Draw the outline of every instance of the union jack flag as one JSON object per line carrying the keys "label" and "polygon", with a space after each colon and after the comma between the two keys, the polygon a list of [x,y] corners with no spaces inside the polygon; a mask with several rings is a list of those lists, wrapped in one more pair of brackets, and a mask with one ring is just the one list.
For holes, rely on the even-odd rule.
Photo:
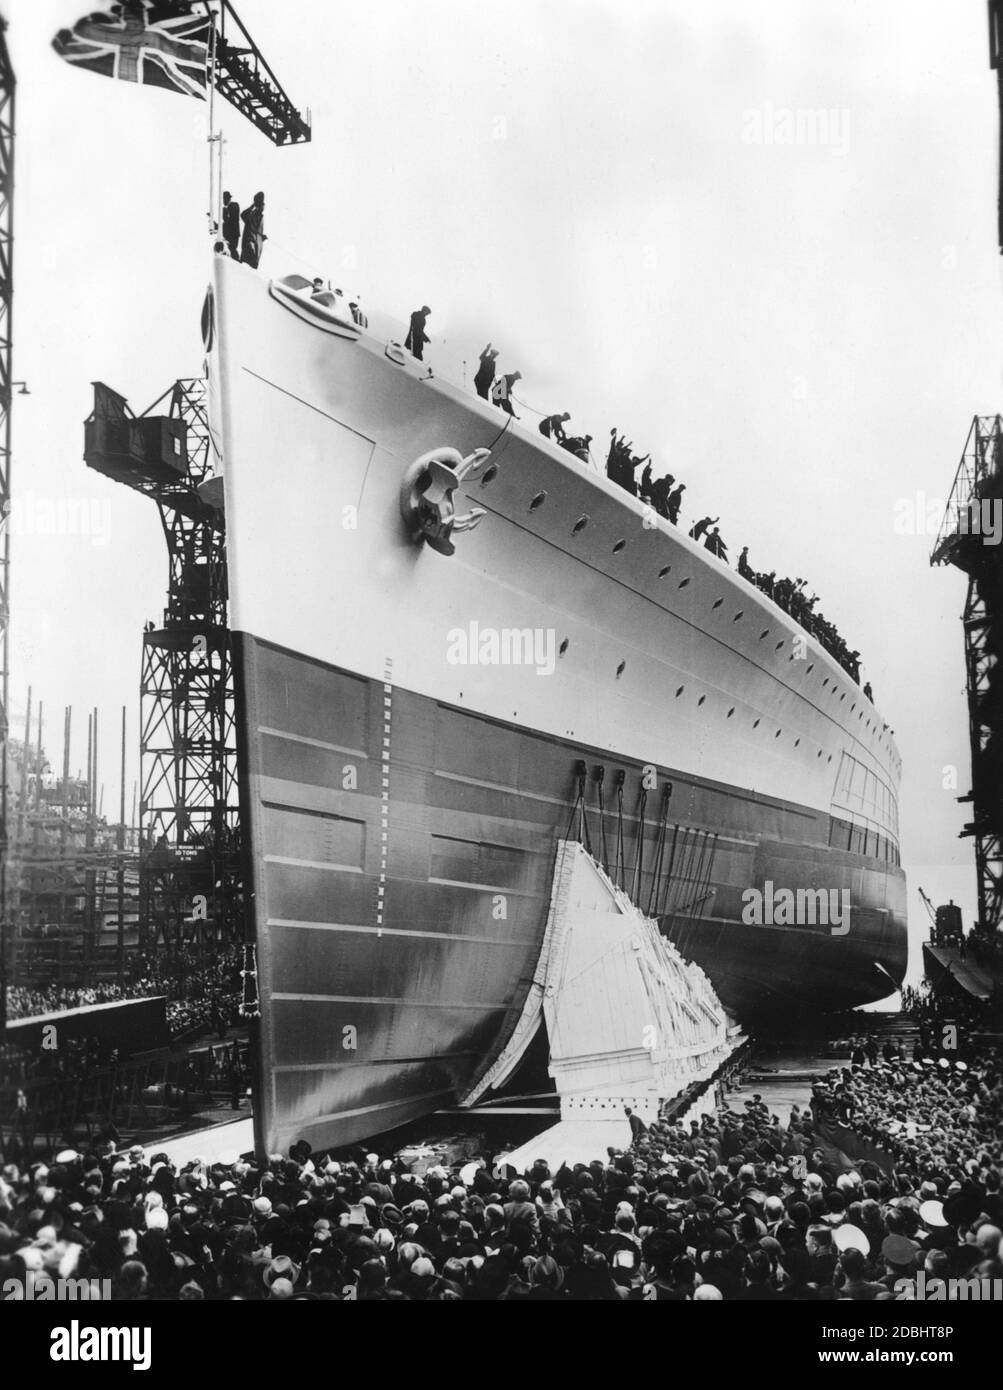
{"label": "union jack flag", "polygon": [[205,100],[211,19],[207,14],[194,14],[189,4],[180,5],[163,0],[126,0],[107,11],[88,14],[71,29],[60,30],[52,44],[57,53],[72,65],[122,80],[152,85]]}

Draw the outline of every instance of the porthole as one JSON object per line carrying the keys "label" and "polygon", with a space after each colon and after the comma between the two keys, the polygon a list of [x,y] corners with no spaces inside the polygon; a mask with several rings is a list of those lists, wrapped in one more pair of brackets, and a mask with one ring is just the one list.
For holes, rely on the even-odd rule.
{"label": "porthole", "polygon": [[682,580],[679,585],[679,590],[685,587],[689,584],[690,580],[688,577]]}
{"label": "porthole", "polygon": [[559,655],[562,656],[567,652],[569,645],[569,640],[566,636],[562,641],[559,648]]}
{"label": "porthole", "polygon": [[547,493],[545,491],[541,491],[534,496],[530,503],[529,509],[531,512],[537,510],[545,501],[547,497]]}
{"label": "porthole", "polygon": [[675,698],[679,698],[683,693],[685,688],[683,684],[679,687],[678,687],[675,693]]}
{"label": "porthole", "polygon": [[754,722],[753,727],[754,729],[759,727],[762,719],[758,718]]}
{"label": "porthole", "polygon": [[572,529],[572,534],[576,536],[589,524],[589,517],[586,515],[582,515],[576,522]]}
{"label": "porthole", "polygon": [[713,607],[715,610],[720,607],[723,603],[723,599],[719,599],[714,602]]}
{"label": "porthole", "polygon": [[799,746],[801,741],[799,737],[798,739],[795,740],[795,745],[794,743],[795,748]]}
{"label": "porthole", "polygon": [[497,475],[498,469],[496,465],[493,464],[488,467],[481,479],[481,485],[485,486],[494,480]]}
{"label": "porthole", "polygon": [[616,676],[618,680],[623,674],[626,668],[626,661],[622,660],[619,664],[616,671]]}
{"label": "porthole", "polygon": [[769,629],[766,629],[761,632],[759,636],[759,641],[764,639],[768,636]]}
{"label": "porthole", "polygon": [[782,640],[776,644],[775,651],[780,651],[785,644],[783,640]]}
{"label": "porthole", "polygon": [[731,707],[727,713],[727,717],[730,718],[734,715],[735,711],[735,707]]}
{"label": "porthole", "polygon": [[701,695],[698,700],[698,707],[703,705],[705,701],[706,697],[705,695]]}
{"label": "porthole", "polygon": [[671,565],[667,565],[659,570],[658,578],[663,578],[667,576],[671,571]]}
{"label": "porthole", "polygon": [[814,667],[814,663],[811,663],[807,668],[807,673],[809,674],[813,671]]}
{"label": "porthole", "polygon": [[624,549],[626,545],[625,539],[619,539],[614,545],[612,551],[614,555],[621,553]]}
{"label": "porthole", "polygon": [[778,738],[780,737],[782,733],[782,729],[778,729],[773,737]]}
{"label": "porthole", "polygon": [[823,750],[819,749],[817,753],[817,758],[821,758],[823,754]]}
{"label": "porthole", "polygon": [[822,688],[824,689],[827,688],[828,684],[828,678],[827,678],[823,680],[823,684]]}
{"label": "porthole", "polygon": [[740,610],[739,612],[734,615],[733,620],[735,622],[739,621],[744,615],[744,610]]}

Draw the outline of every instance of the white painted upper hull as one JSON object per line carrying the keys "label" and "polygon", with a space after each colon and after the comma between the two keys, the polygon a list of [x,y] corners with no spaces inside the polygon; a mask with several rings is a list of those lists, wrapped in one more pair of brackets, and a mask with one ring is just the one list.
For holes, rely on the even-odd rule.
{"label": "white painted upper hull", "polygon": [[[868,823],[897,844],[898,753],[884,721],[853,680],[787,614],[703,548],[608,480],[476,396],[427,375],[429,364],[393,361],[376,335],[340,337],[303,320],[270,295],[267,279],[225,258],[215,258],[216,334],[210,365],[213,428],[224,454],[232,628],[361,675],[381,680],[390,662],[397,687],[531,729]],[[497,475],[457,491],[457,512],[483,507],[487,514],[476,529],[455,536],[456,554],[449,558],[411,540],[400,516],[399,491],[404,471],[419,455],[438,446],[491,449]],[[456,664],[457,632],[469,633],[536,628],[567,647],[548,675],[529,665]]]}

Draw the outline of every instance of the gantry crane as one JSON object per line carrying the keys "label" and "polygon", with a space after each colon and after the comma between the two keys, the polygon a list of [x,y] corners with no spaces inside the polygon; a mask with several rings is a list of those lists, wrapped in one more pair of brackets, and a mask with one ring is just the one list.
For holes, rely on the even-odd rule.
{"label": "gantry crane", "polygon": [[213,57],[214,88],[276,145],[285,145],[309,142],[312,134],[309,113],[301,114],[289,99],[257,46],[244,28],[232,4],[227,0],[201,0],[199,7],[214,18],[215,34],[211,50]]}

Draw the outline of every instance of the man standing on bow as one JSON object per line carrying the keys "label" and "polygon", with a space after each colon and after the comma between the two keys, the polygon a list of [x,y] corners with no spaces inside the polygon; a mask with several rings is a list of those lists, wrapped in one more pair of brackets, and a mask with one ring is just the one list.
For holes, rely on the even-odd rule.
{"label": "man standing on bow", "polygon": [[224,191],[222,197],[223,204],[222,213],[222,235],[231,257],[236,261],[239,257],[240,208],[238,203],[233,199],[229,191]]}
{"label": "man standing on bow", "polygon": [[264,242],[267,238],[263,231],[263,221],[265,198],[264,192],[256,192],[252,205],[241,214],[244,227],[241,245],[241,261],[255,269],[259,264]]}

